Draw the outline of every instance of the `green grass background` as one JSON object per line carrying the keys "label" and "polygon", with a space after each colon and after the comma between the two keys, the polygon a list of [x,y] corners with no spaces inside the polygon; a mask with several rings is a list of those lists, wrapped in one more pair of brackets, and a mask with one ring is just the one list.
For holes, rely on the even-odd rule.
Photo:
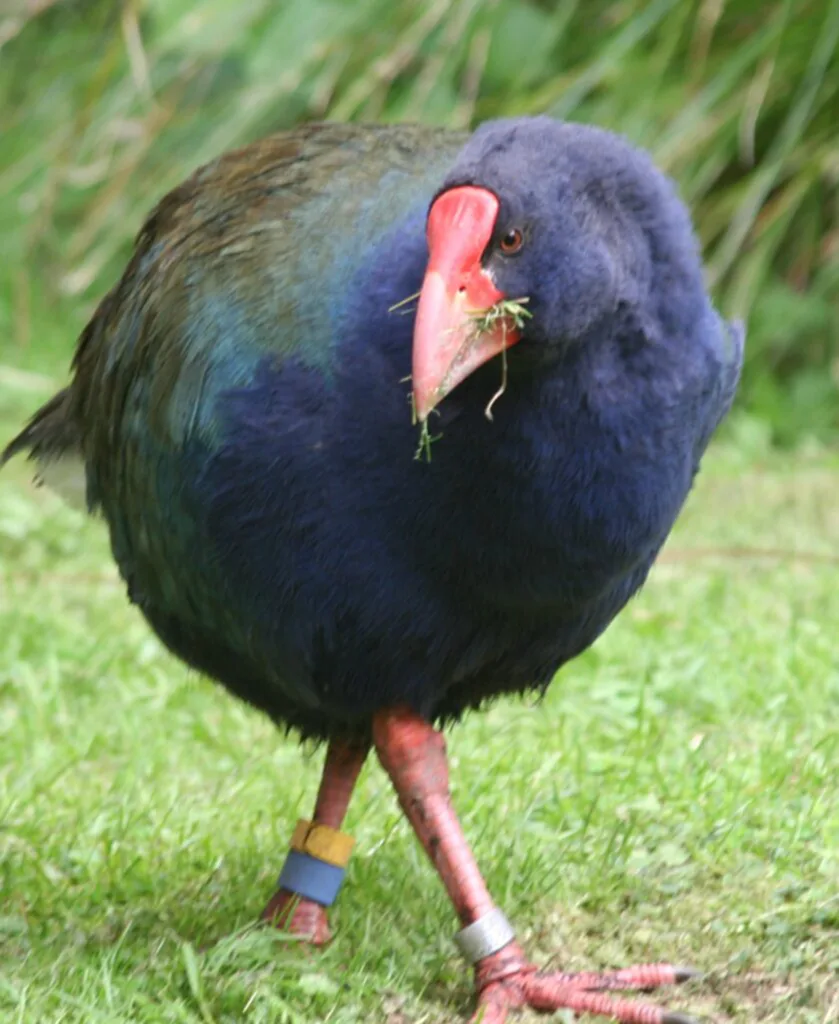
{"label": "green grass background", "polygon": [[[693,962],[710,973],[673,1000],[712,1021],[839,1022],[839,654],[837,409],[839,282],[836,184],[839,179],[839,2],[607,2],[227,0],[7,0],[0,15],[0,434],[6,438],[64,377],[76,335],[123,261],[143,211],[191,168],[229,146],[306,118],[417,119],[461,126],[499,114],[546,110],[615,127],[642,144],[676,177],[695,214],[714,294],[727,313],[750,318],[749,356],[739,404],[649,585],[598,645],[567,670],[540,706],[508,701],[452,730],[450,745],[455,799],[493,891],[540,962],[585,967],[664,958]],[[165,654],[127,602],[107,553],[104,531],[30,486],[25,465],[13,465],[0,480],[0,1023],[381,1021],[388,1024],[452,1021],[470,1012],[471,985],[450,944],[453,917],[377,766],[367,766],[348,823],[359,844],[335,918],[337,941],[321,955],[251,924],[270,892],[296,817],[309,811],[320,761]]]}

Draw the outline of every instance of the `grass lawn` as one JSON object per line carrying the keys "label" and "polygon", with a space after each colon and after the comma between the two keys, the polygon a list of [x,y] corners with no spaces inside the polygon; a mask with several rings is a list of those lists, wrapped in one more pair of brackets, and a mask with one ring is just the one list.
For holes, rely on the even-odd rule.
{"label": "grass lawn", "polygon": [[[646,591],[594,648],[563,673],[542,705],[505,701],[450,733],[454,798],[491,888],[537,959],[572,968],[664,959],[693,963],[709,973],[674,996],[671,1005],[714,1021],[839,1022],[839,501],[839,459],[821,454],[755,459],[718,447]],[[104,529],[29,486],[25,465],[16,462],[0,476],[0,1021],[4,1024],[68,1024],[376,1021],[397,1024],[459,1020],[471,1010],[471,980],[450,943],[456,924],[441,888],[400,814],[386,778],[376,763],[366,766],[348,821],[358,845],[334,918],[336,941],[321,954],[252,923],[270,893],[296,818],[309,812],[321,759],[167,655],[129,604],[108,556]],[[8,381],[0,386],[0,439],[44,396]]]}

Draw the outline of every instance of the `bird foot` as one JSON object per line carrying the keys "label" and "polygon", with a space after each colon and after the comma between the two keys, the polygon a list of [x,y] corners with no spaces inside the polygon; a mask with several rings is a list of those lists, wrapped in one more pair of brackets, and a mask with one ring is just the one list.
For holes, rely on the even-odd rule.
{"label": "bird foot", "polygon": [[261,915],[261,919],[279,929],[299,937],[315,946],[322,946],[329,942],[332,937],[328,922],[326,910],[322,905],[301,897],[284,889],[279,889],[271,899]]}
{"label": "bird foot", "polygon": [[540,971],[528,963],[516,943],[512,943],[477,964],[478,1009],[471,1024],[504,1024],[509,1010],[527,1007],[543,1012],[552,1012],[562,1009],[609,1018],[624,1024],[696,1024],[693,1018],[647,1003],[613,996],[605,993],[620,991],[647,991],[667,985],[677,984],[697,976],[698,972],[691,969],[663,964],[650,964],[604,973],[587,972],[573,973]]}

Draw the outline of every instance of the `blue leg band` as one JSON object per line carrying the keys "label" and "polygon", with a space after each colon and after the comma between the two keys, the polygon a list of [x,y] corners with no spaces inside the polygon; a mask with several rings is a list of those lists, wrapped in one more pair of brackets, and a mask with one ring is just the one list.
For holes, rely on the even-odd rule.
{"label": "blue leg band", "polygon": [[330,906],[338,895],[345,875],[345,869],[338,867],[295,850],[290,850],[278,881],[278,886],[324,906]]}

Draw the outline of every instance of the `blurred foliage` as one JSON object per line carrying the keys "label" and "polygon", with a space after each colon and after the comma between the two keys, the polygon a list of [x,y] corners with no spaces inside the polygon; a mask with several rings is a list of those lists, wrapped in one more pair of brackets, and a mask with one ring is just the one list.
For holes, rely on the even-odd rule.
{"label": "blurred foliage", "polygon": [[658,163],[676,178],[696,218],[715,295],[727,314],[748,317],[751,332],[742,402],[752,415],[769,423],[776,441],[839,436],[839,135],[839,0],[652,0],[290,0],[6,0],[0,14],[0,222],[0,349],[10,362],[43,364],[45,351],[59,373],[77,329],[117,272],[144,211],[191,169],[229,147],[305,119],[423,120],[463,127],[492,116],[546,111],[615,128],[652,151]]}

